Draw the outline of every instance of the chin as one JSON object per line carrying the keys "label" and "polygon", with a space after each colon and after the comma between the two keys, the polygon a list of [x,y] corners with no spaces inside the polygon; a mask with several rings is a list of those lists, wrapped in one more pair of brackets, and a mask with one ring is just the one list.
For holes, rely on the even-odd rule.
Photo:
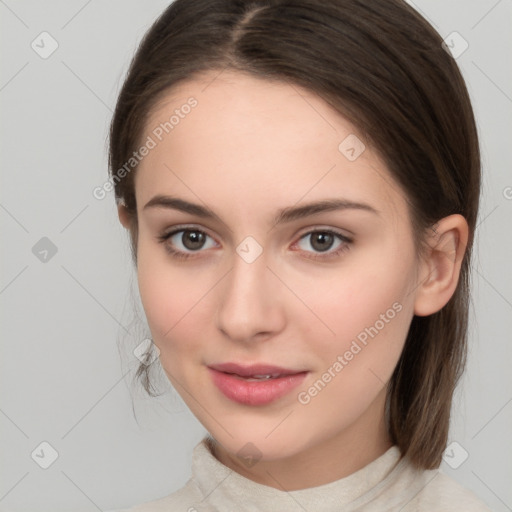
{"label": "chin", "polygon": [[259,427],[253,423],[249,428],[241,424],[234,427],[232,422],[228,428],[229,433],[218,427],[211,429],[206,427],[212,437],[228,452],[232,455],[238,456],[243,461],[246,457],[263,461],[270,461],[282,459],[295,455],[300,452],[306,447],[299,444],[305,441],[303,431],[300,435],[294,436],[290,429],[284,429],[278,434],[279,427],[274,431],[272,431],[277,425],[274,420],[272,429],[267,427],[267,422]]}

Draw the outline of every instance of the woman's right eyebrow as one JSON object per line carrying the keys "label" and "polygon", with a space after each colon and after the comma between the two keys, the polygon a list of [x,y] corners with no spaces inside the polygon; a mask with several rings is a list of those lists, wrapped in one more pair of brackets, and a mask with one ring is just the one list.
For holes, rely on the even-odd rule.
{"label": "woman's right eyebrow", "polygon": [[[369,204],[338,198],[326,199],[299,206],[286,207],[278,211],[273,220],[273,225],[281,224],[307,217],[323,212],[345,210],[360,210],[370,212],[377,215],[381,215],[379,211]],[[206,206],[190,202],[180,198],[166,195],[156,195],[144,205],[143,210],[150,208],[160,208],[173,209],[208,219],[215,219],[224,224],[224,221],[214,212]]]}

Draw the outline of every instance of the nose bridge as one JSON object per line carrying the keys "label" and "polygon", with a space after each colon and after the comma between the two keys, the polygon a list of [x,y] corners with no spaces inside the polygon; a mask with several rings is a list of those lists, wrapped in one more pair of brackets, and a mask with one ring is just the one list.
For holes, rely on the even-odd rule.
{"label": "nose bridge", "polygon": [[267,258],[263,251],[255,257],[254,248],[249,245],[240,244],[233,258],[233,264],[222,288],[217,315],[218,328],[234,339],[247,340],[259,333],[269,333],[280,328],[283,320],[283,313],[276,299],[275,287],[276,283],[272,282],[273,275],[267,267]]}

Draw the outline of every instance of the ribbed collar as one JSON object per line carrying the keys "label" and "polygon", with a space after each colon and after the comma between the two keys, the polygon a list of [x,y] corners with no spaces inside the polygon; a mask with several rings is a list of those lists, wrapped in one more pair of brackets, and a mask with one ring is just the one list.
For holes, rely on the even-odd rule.
{"label": "ribbed collar", "polygon": [[209,446],[208,435],[194,449],[192,459],[192,479],[199,488],[204,497],[203,503],[208,505],[208,510],[229,510],[236,511],[277,510],[289,512],[302,512],[306,511],[325,512],[339,511],[341,506],[356,505],[371,502],[373,496],[377,496],[388,483],[407,463],[406,458],[399,461],[400,451],[396,445],[392,446],[382,455],[361,469],[348,476],[321,486],[288,492],[255,482],[230,469],[214,457]]}

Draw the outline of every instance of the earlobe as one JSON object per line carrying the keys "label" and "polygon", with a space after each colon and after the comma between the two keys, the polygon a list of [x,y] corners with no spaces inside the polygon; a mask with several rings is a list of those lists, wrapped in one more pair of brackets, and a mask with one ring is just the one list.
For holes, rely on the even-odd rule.
{"label": "earlobe", "polygon": [[124,204],[119,204],[118,207],[118,216],[121,223],[126,229],[130,229],[131,225],[131,216],[130,216],[126,207]]}
{"label": "earlobe", "polygon": [[442,309],[450,299],[455,291],[459,279],[461,266],[467,245],[468,235],[468,224],[464,217],[458,214],[454,214],[440,220],[432,229],[427,241],[428,250],[421,264],[419,285],[417,285],[414,312],[417,316],[428,316]]}

